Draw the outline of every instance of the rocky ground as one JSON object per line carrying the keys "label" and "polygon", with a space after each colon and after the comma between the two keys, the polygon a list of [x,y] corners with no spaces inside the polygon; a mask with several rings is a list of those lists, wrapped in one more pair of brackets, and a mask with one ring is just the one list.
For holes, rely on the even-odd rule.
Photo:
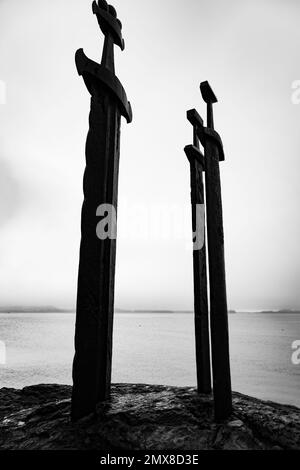
{"label": "rocky ground", "polygon": [[160,450],[245,449],[300,449],[300,408],[263,401],[237,393],[233,393],[234,413],[231,419],[222,424],[216,424],[213,419],[213,403],[211,398],[197,395],[195,389],[137,384],[114,384],[112,388],[111,402],[103,403],[99,408],[96,415],[90,416],[75,424],[70,422],[70,401],[71,387],[62,385],[36,385],[19,390],[4,388],[0,389],[0,450],[34,449],[57,450],[67,449],[117,451],[124,450],[130,451],[139,450],[155,451]]}

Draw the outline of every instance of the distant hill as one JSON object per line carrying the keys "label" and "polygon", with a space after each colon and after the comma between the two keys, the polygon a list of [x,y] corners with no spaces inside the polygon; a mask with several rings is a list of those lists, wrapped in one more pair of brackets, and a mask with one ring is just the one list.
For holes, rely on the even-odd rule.
{"label": "distant hill", "polygon": [[[7,306],[0,306],[0,313],[66,313],[73,313],[75,310],[75,308],[71,309],[61,308],[53,306],[13,306],[9,305]],[[129,309],[115,308],[115,313],[129,313],[136,314],[134,313],[153,314],[174,314],[179,313],[190,314],[194,313],[193,310],[172,310],[138,309]],[[269,314],[300,314],[300,310],[286,309],[282,309],[278,310],[263,310],[254,312],[252,313]],[[235,314],[239,312],[229,308],[228,313],[231,314]]]}
{"label": "distant hill", "polygon": [[63,309],[52,306],[0,306],[0,313],[69,313],[75,311],[72,309]]}
{"label": "distant hill", "polygon": [[[191,314],[195,312],[192,310],[161,310],[141,309],[134,309],[130,310],[126,309],[115,308],[115,313],[156,313],[161,314],[159,313],[168,314],[184,313]],[[235,310],[229,310],[228,313],[233,314],[238,312]]]}
{"label": "distant hill", "polygon": [[[74,312],[76,309],[64,309],[52,306],[12,306],[0,306],[0,313],[67,313]],[[140,309],[127,309],[115,308],[115,313],[192,313],[192,311],[184,311],[162,310]]]}
{"label": "distant hill", "polygon": [[281,314],[290,313],[295,314],[299,314],[300,312],[299,310],[287,309],[282,309],[278,310],[264,310],[257,312],[259,313],[268,314],[266,313],[270,313],[277,314],[275,313]]}
{"label": "distant hill", "polygon": [[171,310],[162,310],[144,309],[125,309],[115,308],[115,313],[192,313],[192,311],[188,311],[178,310],[179,311]]}

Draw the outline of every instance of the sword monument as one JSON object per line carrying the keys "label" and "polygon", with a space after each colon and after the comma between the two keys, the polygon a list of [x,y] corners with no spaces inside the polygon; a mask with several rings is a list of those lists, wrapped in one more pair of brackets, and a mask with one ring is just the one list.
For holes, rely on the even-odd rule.
{"label": "sword monument", "polygon": [[[193,251],[194,291],[194,312],[196,356],[197,387],[199,393],[211,394],[211,371],[210,350],[209,329],[208,306],[207,283],[206,253],[205,238],[205,200],[203,178],[203,173],[205,170],[204,156],[200,150],[197,128],[203,126],[203,120],[195,109],[187,111],[187,118],[193,127],[193,145],[189,145],[184,148],[185,152],[190,164],[191,197],[192,213],[192,224],[193,234],[195,238]],[[197,216],[200,220],[200,227],[198,223]]]}
{"label": "sword monument", "polygon": [[96,410],[96,404],[108,398],[111,384],[112,337],[113,326],[116,235],[107,233],[107,237],[98,237],[96,233],[98,209],[102,205],[110,205],[115,211],[117,207],[120,140],[120,125],[121,115],[125,117],[128,123],[132,121],[132,111],[124,89],[115,74],[114,61],[114,44],[124,50],[124,41],[122,37],[122,25],[113,6],[107,4],[106,0],[93,1],[92,8],[101,30],[105,37],[101,65],[86,57],[81,48],[76,53],[76,64],[78,72],[83,78],[91,97],[89,128],[86,144],[86,166],[83,185],[84,195],[81,222],[81,238],[77,296],[75,339],[75,354],[73,364],[73,387],[71,413],[72,420],[76,420]]}
{"label": "sword monument", "polygon": [[[195,204],[204,204],[204,195],[202,174],[204,170],[205,176],[205,194],[207,229],[209,276],[211,348],[215,418],[222,421],[232,414],[232,399],[229,348],[228,320],[224,253],[224,243],[221,188],[219,162],[225,160],[222,142],[218,133],[214,130],[213,105],[217,100],[208,82],[202,82],[200,86],[202,97],[207,105],[207,128],[203,124],[203,120],[195,110],[188,111],[187,116],[194,129],[194,145],[185,146],[185,152],[190,162],[191,170],[191,191],[193,223],[194,232]],[[209,343],[209,334],[207,314],[207,291],[205,242],[201,250],[194,251],[194,294],[195,316],[196,350],[196,356],[198,388],[199,393],[209,393],[210,375],[210,358],[208,353]],[[204,157],[199,148],[198,138],[204,149]],[[203,226],[203,238],[205,241],[205,226]]]}

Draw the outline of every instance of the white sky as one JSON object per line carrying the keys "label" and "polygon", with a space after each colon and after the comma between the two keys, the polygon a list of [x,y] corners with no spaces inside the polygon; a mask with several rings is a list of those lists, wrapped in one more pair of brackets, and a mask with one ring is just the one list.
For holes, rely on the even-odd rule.
{"label": "white sky", "polygon": [[[299,275],[300,271],[299,175],[300,165],[300,105],[291,104],[292,82],[300,78],[299,55],[300,33],[299,25],[300,5],[296,0],[186,0],[182,2],[167,0],[115,0],[114,5],[122,22],[126,48],[123,53],[116,47],[116,72],[123,83],[133,107],[134,121],[129,125],[123,120],[122,129],[119,201],[119,235],[117,253],[116,306],[127,308],[193,308],[192,253],[185,239],[143,239],[128,240],[125,233],[130,223],[126,218],[126,208],[139,204],[146,210],[156,210],[162,206],[178,206],[178,224],[187,239],[191,238],[191,221],[181,213],[190,214],[189,169],[182,147],[192,142],[192,131],[184,115],[187,109],[196,107],[204,118],[205,110],[199,91],[200,81],[209,80],[219,100],[215,108],[215,125],[223,140],[227,159],[221,165],[224,217],[227,281],[229,307],[242,309],[300,307]],[[0,106],[0,304],[51,304],[59,306],[73,306],[75,302],[80,231],[84,153],[89,105],[89,96],[74,66],[74,52],[81,46],[90,58],[97,60],[101,58],[102,36],[91,8],[91,0],[0,0],[0,79],[7,84],[7,103]]]}

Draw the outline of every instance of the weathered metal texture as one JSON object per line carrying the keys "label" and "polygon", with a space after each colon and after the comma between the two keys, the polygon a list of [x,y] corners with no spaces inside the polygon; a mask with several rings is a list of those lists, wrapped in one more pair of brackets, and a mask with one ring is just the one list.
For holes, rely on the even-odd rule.
{"label": "weathered metal texture", "polygon": [[[96,14],[99,8],[103,8],[105,13],[105,21],[102,25],[106,35],[101,65],[95,63],[83,55],[83,51],[76,51],[76,63],[78,71],[83,77],[91,97],[91,104],[89,120],[89,128],[86,145],[86,166],[83,185],[84,195],[81,223],[81,239],[78,281],[75,338],[75,353],[73,365],[73,386],[71,416],[74,421],[96,410],[97,403],[107,399],[110,394],[112,350],[116,240],[109,238],[102,240],[97,237],[96,229],[99,219],[96,215],[97,209],[101,204],[110,204],[117,210],[119,160],[120,148],[120,121],[122,113],[129,123],[132,118],[131,109],[122,86],[114,74],[113,46],[116,41],[115,34],[112,30],[115,26],[116,17],[115,10],[104,1],[99,1],[97,6],[94,1],[93,10]],[[107,81],[103,79],[104,74],[112,79]],[[98,72],[102,68],[103,74]]]}
{"label": "weathered metal texture", "polygon": [[[224,241],[220,174],[219,167],[220,153],[223,147],[220,144],[220,140],[213,129],[205,132],[203,128],[198,127],[198,136],[204,145],[205,153],[205,178],[207,221],[208,249],[210,289],[210,313],[211,335],[212,355],[213,377],[213,387],[215,407],[215,416],[217,420],[222,420],[227,418],[232,412],[232,401],[230,368],[228,322],[224,252]],[[201,90],[204,99],[207,103],[208,119],[208,126],[213,127],[213,120],[212,103],[216,101],[215,95],[209,92],[205,93],[202,85]]]}
{"label": "weathered metal texture", "polygon": [[192,233],[197,235],[198,239],[203,237],[203,246],[199,249],[193,249],[194,300],[194,311],[196,358],[197,388],[199,393],[207,394],[211,393],[211,371],[210,352],[209,329],[208,308],[207,285],[206,253],[205,240],[205,223],[203,219],[200,229],[204,234],[199,234],[199,228],[197,224],[196,216],[197,205],[204,207],[205,202],[203,181],[204,161],[203,155],[199,149],[199,145],[198,138],[196,134],[196,126],[204,124],[196,110],[189,110],[187,113],[187,118],[193,126],[194,135],[193,144],[185,147],[185,152],[190,164],[191,199],[192,211]]}

